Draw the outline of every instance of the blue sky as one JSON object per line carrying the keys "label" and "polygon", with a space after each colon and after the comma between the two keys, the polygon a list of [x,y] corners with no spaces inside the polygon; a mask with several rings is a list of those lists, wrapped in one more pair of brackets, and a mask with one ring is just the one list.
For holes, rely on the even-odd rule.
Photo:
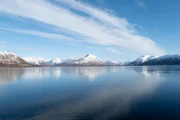
{"label": "blue sky", "polygon": [[26,57],[38,56],[46,58],[54,58],[58,57],[62,59],[73,57],[83,56],[87,54],[93,54],[103,59],[109,59],[117,61],[122,61],[131,60],[145,54],[156,55],[171,54],[175,54],[179,53],[180,35],[180,18],[179,14],[180,10],[180,0],[36,0],[0,0],[0,50],[13,52],[21,56]]}

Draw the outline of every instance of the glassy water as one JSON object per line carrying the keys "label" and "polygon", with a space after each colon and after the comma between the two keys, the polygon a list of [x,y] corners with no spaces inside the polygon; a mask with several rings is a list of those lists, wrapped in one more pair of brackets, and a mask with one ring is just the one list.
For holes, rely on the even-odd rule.
{"label": "glassy water", "polygon": [[137,120],[180,120],[180,66],[162,66],[138,67],[66,67],[44,68],[0,68],[0,120],[80,120]]}

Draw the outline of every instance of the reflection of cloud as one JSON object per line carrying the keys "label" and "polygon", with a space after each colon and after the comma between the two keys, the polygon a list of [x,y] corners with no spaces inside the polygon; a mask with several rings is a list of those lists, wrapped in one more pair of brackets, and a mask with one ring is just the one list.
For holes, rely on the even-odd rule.
{"label": "reflection of cloud", "polygon": [[141,74],[145,76],[146,77],[150,77],[151,76],[149,72],[148,71],[148,67],[147,66],[143,66],[142,69],[142,70]]}
{"label": "reflection of cloud", "polygon": [[68,74],[79,77],[80,76],[84,76],[88,77],[89,80],[93,80],[98,76],[106,72],[106,67],[74,67],[68,68],[70,67],[64,67],[66,68],[62,68],[62,71]]}
{"label": "reflection of cloud", "polygon": [[103,73],[106,72],[106,68],[104,67],[82,67],[80,70],[82,74],[88,77],[90,79],[88,80],[93,80],[98,76]]}
{"label": "reflection of cloud", "polygon": [[[123,72],[125,74],[124,81],[120,80],[121,76],[117,77],[117,80],[109,80],[106,86],[100,87],[94,91],[93,91],[85,97],[82,98],[77,100],[72,100],[71,103],[65,104],[63,104],[63,107],[59,106],[35,117],[34,118],[39,120],[50,119],[55,117],[59,119],[63,119],[70,120],[77,118],[79,119],[88,117],[89,116],[87,115],[94,115],[92,120],[93,119],[98,119],[96,120],[110,118],[118,115],[126,114],[129,110],[132,102],[133,102],[139,99],[145,95],[150,94],[160,85],[164,78],[162,77],[160,72],[156,70],[156,72],[149,71],[148,68],[138,67],[134,72],[135,73],[130,75]],[[145,76],[141,73],[147,73],[149,77],[143,77]],[[98,111],[99,114],[94,114],[95,111]],[[93,72],[94,67],[90,70],[90,74],[92,69]],[[87,68],[88,73],[89,71],[90,68]],[[129,72],[132,68],[128,69]],[[86,115],[88,116],[84,116],[82,115]],[[82,70],[85,71],[87,70]]]}

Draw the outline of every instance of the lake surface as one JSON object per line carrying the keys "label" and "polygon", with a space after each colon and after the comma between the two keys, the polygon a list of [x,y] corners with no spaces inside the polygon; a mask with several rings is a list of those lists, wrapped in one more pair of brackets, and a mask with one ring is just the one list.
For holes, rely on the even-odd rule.
{"label": "lake surface", "polygon": [[44,68],[0,68],[0,120],[137,120],[180,120],[180,66],[152,66],[148,67],[146,66],[142,67],[138,66],[130,67],[66,67]]}

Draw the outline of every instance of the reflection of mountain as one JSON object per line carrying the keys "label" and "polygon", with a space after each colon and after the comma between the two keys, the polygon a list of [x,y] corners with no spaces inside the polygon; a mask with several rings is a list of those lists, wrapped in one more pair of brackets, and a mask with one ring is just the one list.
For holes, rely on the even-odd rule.
{"label": "reflection of mountain", "polygon": [[21,69],[17,68],[4,68],[0,69],[0,84],[3,83],[10,81],[15,81],[20,77],[22,73]]}
{"label": "reflection of mountain", "polygon": [[105,72],[106,72],[106,67],[73,67],[71,68],[67,67],[63,67],[62,70],[63,73],[69,74],[75,76],[85,76],[89,78],[87,79],[93,80],[94,79],[99,75]]}
{"label": "reflection of mountain", "polygon": [[89,80],[93,80],[97,78],[98,76],[107,72],[114,72],[116,71],[118,67],[99,67],[101,66],[97,67],[93,66],[94,67],[62,67],[61,69],[63,73],[69,74],[75,76],[84,76],[88,77]]}
{"label": "reflection of mountain", "polygon": [[[133,70],[131,76],[127,73],[122,71],[124,74],[123,80],[120,78],[123,78],[119,75],[116,80],[110,80],[105,84],[107,85],[102,87],[100,86],[95,90],[93,89],[91,93],[87,94],[88,95],[80,99],[74,100],[72,99],[71,103],[65,104],[63,104],[63,107],[59,106],[35,117],[34,118],[34,119],[53,118],[54,116],[57,118],[66,119],[71,120],[76,118],[78,119],[82,119],[90,116],[93,119],[98,119],[96,120],[111,118],[125,114],[131,109],[131,104],[136,101],[137,101],[143,97],[144,95],[148,95],[152,93],[161,83],[165,79],[161,76],[161,72],[157,70],[159,69],[154,68],[142,67],[131,67],[126,70],[128,71]],[[97,115],[95,111],[99,111]],[[163,70],[160,67],[159,70]],[[108,78],[106,79],[112,79],[110,78],[112,77]],[[95,80],[95,85],[97,85]],[[102,85],[104,85],[103,82]],[[87,70],[82,70],[85,71]]]}
{"label": "reflection of mountain", "polygon": [[70,76],[78,76],[76,77],[83,76],[88,77],[88,80],[93,80],[100,75],[105,73],[108,72],[114,72],[119,68],[117,67],[43,67],[45,68],[40,67],[38,68],[4,68],[0,69],[0,83],[3,82],[14,81],[21,78],[26,79],[41,79],[47,77],[59,77],[63,74],[66,74]]}
{"label": "reflection of mountain", "polygon": [[51,77],[49,76],[54,77],[52,76],[56,77],[60,77],[61,75],[61,70],[62,69],[58,68],[54,67],[56,68],[34,68],[26,69],[24,70],[24,74],[21,76],[26,79],[32,78],[36,79],[38,78]]}
{"label": "reflection of mountain", "polygon": [[147,76],[151,77],[151,74],[158,72],[158,73],[162,73],[167,71],[168,69],[168,72],[174,72],[179,69],[175,67],[168,67],[168,68],[164,66],[160,67],[149,67],[143,66],[145,67],[137,66],[135,67],[95,67],[57,67],[33,68],[4,68],[0,69],[0,82],[12,81],[16,80],[20,78],[29,79],[39,79],[47,77],[60,77],[63,73],[63,75],[66,74],[69,76],[75,76],[79,77],[80,76],[84,76],[88,78],[88,80],[94,80],[99,76],[103,74],[107,74],[112,72],[116,72],[118,69],[122,69],[122,72],[127,71],[132,71],[132,70],[143,75],[144,76],[149,77]]}
{"label": "reflection of mountain", "polygon": [[60,77],[61,75],[61,68],[55,67],[51,68],[4,68],[0,69],[0,83],[2,83],[12,81],[16,81],[16,80],[21,78],[28,79],[40,79],[44,77],[51,77],[49,76],[54,77],[52,76],[56,77]]}

